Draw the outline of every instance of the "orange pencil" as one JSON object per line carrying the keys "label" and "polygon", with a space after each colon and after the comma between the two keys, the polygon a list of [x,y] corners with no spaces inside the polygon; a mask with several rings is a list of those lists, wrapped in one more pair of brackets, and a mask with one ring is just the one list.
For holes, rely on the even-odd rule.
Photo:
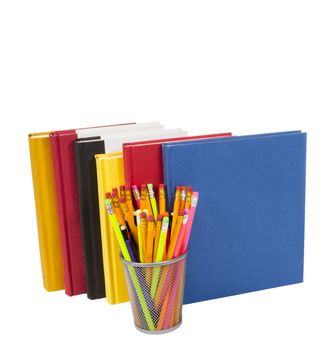
{"label": "orange pencil", "polygon": [[147,205],[146,203],[148,196],[148,192],[149,191],[145,190],[145,185],[141,185],[140,200],[140,210],[141,210],[147,209]]}
{"label": "orange pencil", "polygon": [[140,208],[142,210],[146,209],[148,210],[148,214],[151,215],[152,213],[152,209],[150,203],[150,202],[148,194],[148,190],[146,184],[142,184],[141,187],[141,191]]}
{"label": "orange pencil", "polygon": [[181,190],[181,196],[180,194],[181,199],[180,203],[179,210],[184,210],[185,206],[186,194],[186,187],[183,186]]}
{"label": "orange pencil", "polygon": [[[170,290],[169,288],[167,292],[167,293],[164,299],[163,298],[163,302],[161,310],[159,319],[157,325],[156,330],[162,330],[165,319],[166,314],[168,309],[169,304]],[[161,284],[162,286],[162,283]]]}
{"label": "orange pencil", "polygon": [[117,190],[117,188],[113,188],[112,191],[112,195],[113,193],[119,198],[118,188]]}
{"label": "orange pencil", "polygon": [[119,198],[124,197],[125,197],[125,186],[124,185],[120,185],[119,196]]}
{"label": "orange pencil", "polygon": [[181,186],[177,186],[176,189],[174,202],[173,211],[172,224],[171,228],[171,232],[173,232],[176,222],[178,214],[180,203],[181,197],[181,192],[182,188]]}
{"label": "orange pencil", "polygon": [[162,216],[165,211],[166,203],[166,193],[165,186],[164,184],[160,184],[159,187],[159,212],[160,216],[161,214]]}
{"label": "orange pencil", "polygon": [[129,185],[125,185],[124,189],[125,191],[125,197],[129,211],[134,215],[134,209],[133,205],[132,198],[131,186]]}
{"label": "orange pencil", "polygon": [[184,210],[180,210],[178,215],[177,220],[174,231],[171,234],[171,236],[169,246],[167,252],[167,260],[168,260],[172,259],[180,230],[180,229],[182,225],[184,213]]}
{"label": "orange pencil", "polygon": [[190,187],[189,185],[186,189],[186,196],[185,205],[185,209],[188,209],[189,211],[191,204],[192,188],[191,185]]}
{"label": "orange pencil", "polygon": [[155,222],[154,217],[153,215],[149,215],[147,219],[148,222],[147,227],[147,233],[146,252],[146,257],[145,262],[150,263],[152,262],[153,256],[154,239],[155,235]]}
{"label": "orange pencil", "polygon": [[118,221],[119,225],[126,225],[125,223],[124,216],[121,210],[119,200],[118,194],[118,190],[117,189],[113,189],[112,192],[111,197],[112,195],[112,205]]}
{"label": "orange pencil", "polygon": [[126,199],[123,197],[122,196],[119,200],[120,205],[122,212],[125,217],[129,227],[132,235],[136,243],[138,244],[138,241],[137,228],[135,224],[133,213],[130,212],[128,207]]}

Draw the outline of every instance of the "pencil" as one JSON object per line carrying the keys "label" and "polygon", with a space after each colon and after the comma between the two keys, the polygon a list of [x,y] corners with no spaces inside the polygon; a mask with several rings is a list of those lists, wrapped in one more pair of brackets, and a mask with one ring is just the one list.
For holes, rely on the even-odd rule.
{"label": "pencil", "polygon": [[125,195],[126,202],[129,210],[132,215],[134,215],[134,210],[132,198],[131,187],[129,185],[125,185],[124,187]]}
{"label": "pencil", "polygon": [[191,204],[191,203],[192,187],[190,186],[189,185],[186,189],[186,196],[185,205],[185,209],[189,209]]}
{"label": "pencil", "polygon": [[154,219],[153,215],[149,215],[147,219],[148,223],[147,224],[147,233],[146,252],[146,261],[144,262],[150,263],[152,262],[153,256],[154,239],[155,233],[155,226]]}
{"label": "pencil", "polygon": [[119,198],[125,197],[125,186],[124,185],[120,185],[119,192]]}
{"label": "pencil", "polygon": [[186,194],[186,187],[184,186],[182,186],[181,193],[181,199],[180,203],[179,210],[184,210],[185,206]]}
{"label": "pencil", "polygon": [[147,263],[146,259],[147,253],[146,253],[147,235],[147,215],[145,212],[141,212],[140,216],[141,220],[141,227],[142,241],[143,257],[143,261],[141,261]]}
{"label": "pencil", "polygon": [[173,232],[176,222],[178,214],[180,203],[181,197],[180,199],[182,186],[177,186],[176,188],[174,204],[173,209],[172,223],[171,228],[171,232]]}
{"label": "pencil", "polygon": [[171,235],[170,241],[167,253],[167,260],[168,260],[172,259],[177,241],[181,226],[182,226],[183,218],[184,214],[184,210],[180,210],[179,212],[179,216],[177,217],[177,221],[173,232]]}
{"label": "pencil", "polygon": [[166,193],[165,186],[164,184],[160,184],[159,187],[159,212],[160,216],[161,214],[162,216],[165,211],[166,203]]}
{"label": "pencil", "polygon": [[111,194],[112,200],[112,204],[115,214],[120,225],[125,225],[125,222],[123,214],[120,207],[119,199],[118,195],[118,191],[117,189],[113,189]]}
{"label": "pencil", "polygon": [[144,261],[144,249],[143,236],[141,226],[141,210],[138,209],[136,212],[137,223],[138,241],[139,259],[142,264]]}
{"label": "pencil", "polygon": [[159,214],[157,218],[156,227],[155,235],[154,246],[154,254],[153,261],[156,261],[157,250],[158,246],[159,240],[162,224],[163,216]]}
{"label": "pencil", "polygon": [[123,214],[125,217],[131,232],[131,234],[133,237],[136,243],[138,242],[137,229],[137,228],[135,225],[133,213],[130,212],[128,207],[126,199],[123,197],[122,196],[119,200],[121,209]]}
{"label": "pencil", "polygon": [[153,187],[152,183],[147,185],[149,195],[150,203],[152,210],[154,218],[154,221],[158,220],[157,219],[158,211],[157,204]]}
{"label": "pencil", "polygon": [[140,193],[136,185],[133,185],[132,188],[133,193],[137,206],[138,209],[140,209]]}

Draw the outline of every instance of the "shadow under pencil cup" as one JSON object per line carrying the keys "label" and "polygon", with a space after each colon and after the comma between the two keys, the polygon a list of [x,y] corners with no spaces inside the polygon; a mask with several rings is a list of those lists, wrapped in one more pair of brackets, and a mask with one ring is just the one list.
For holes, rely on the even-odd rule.
{"label": "shadow under pencil cup", "polygon": [[169,332],[178,328],[182,322],[182,312],[185,272],[186,270],[186,254],[173,259],[161,262],[149,263],[140,263],[128,261],[121,258],[125,274],[126,283],[129,295],[135,325],[137,329],[143,332],[156,334]]}

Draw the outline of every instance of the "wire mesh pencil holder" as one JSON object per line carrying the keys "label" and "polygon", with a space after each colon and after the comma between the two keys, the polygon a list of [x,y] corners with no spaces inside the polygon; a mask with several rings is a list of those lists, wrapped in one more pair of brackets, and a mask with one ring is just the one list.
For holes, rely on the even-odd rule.
{"label": "wire mesh pencil holder", "polygon": [[186,265],[186,254],[174,259],[157,263],[139,263],[127,261],[121,257],[125,274],[126,283],[129,295],[135,325],[137,329],[145,333],[156,334],[169,332],[174,330],[180,326],[182,321],[182,311],[184,284]]}

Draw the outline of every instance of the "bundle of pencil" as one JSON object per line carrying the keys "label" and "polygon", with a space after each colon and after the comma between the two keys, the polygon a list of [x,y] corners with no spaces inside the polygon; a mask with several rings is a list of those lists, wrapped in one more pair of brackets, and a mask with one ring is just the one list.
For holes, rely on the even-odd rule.
{"label": "bundle of pencil", "polygon": [[187,250],[191,228],[199,195],[199,192],[192,192],[192,187],[178,186],[176,188],[174,204],[172,212],[170,216],[166,205],[166,186],[161,183],[155,191],[153,184],[141,184],[140,191],[137,185],[123,185],[119,188],[113,188],[112,191],[105,194],[105,202],[106,208],[111,225],[115,233],[123,255],[126,260],[145,263],[159,262],[172,259],[184,254]]}

